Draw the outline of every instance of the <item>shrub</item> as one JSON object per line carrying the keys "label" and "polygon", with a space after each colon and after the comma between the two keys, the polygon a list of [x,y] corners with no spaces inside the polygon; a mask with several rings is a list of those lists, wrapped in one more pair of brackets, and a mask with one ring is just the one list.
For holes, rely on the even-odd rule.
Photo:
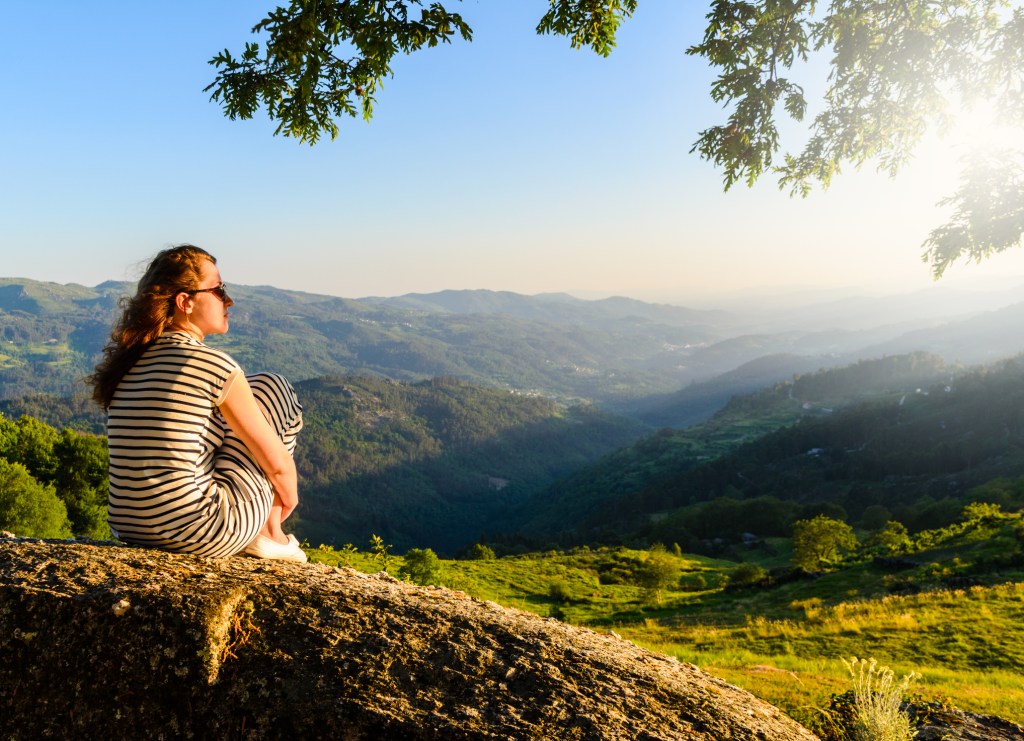
{"label": "shrub", "polygon": [[768,575],[765,569],[759,565],[754,563],[742,563],[729,575],[728,586],[732,588],[737,588],[753,586],[759,584],[767,579]]}
{"label": "shrub", "polygon": [[962,516],[962,520],[966,522],[982,522],[988,520],[999,519],[1005,516],[1000,505],[983,502],[973,502],[964,507]]}
{"label": "shrub", "polygon": [[889,556],[898,556],[905,555],[913,549],[913,542],[910,537],[907,528],[901,523],[897,521],[889,521],[869,538],[866,545],[873,550]]}
{"label": "shrub", "polygon": [[487,545],[476,543],[467,548],[466,557],[469,560],[494,560],[496,557],[495,551]]}
{"label": "shrub", "polygon": [[72,532],[65,505],[58,497],[52,485],[43,485],[30,475],[25,466],[0,459],[0,529],[13,531],[16,535],[46,538],[64,538],[70,536]]}
{"label": "shrub", "polygon": [[548,587],[548,597],[557,602],[567,603],[573,601],[573,596],[572,591],[568,583],[562,580],[555,580],[550,583]]}
{"label": "shrub", "polygon": [[429,548],[424,549],[412,548],[405,555],[403,564],[399,570],[399,577],[419,585],[439,585],[441,581],[441,566],[440,561],[435,552]]}
{"label": "shrub", "polygon": [[380,564],[382,570],[386,572],[393,557],[390,552],[392,545],[386,544],[382,538],[375,534],[371,534],[371,546],[370,550],[374,557]]}

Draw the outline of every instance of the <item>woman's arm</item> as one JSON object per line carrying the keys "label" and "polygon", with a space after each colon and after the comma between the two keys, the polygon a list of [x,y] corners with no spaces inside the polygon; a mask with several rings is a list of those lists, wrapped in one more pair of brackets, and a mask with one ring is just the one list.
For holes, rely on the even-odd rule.
{"label": "woman's arm", "polygon": [[256,402],[247,379],[243,375],[235,380],[220,406],[220,410],[231,429],[245,444],[264,473],[283,504],[282,520],[286,519],[294,510],[298,503],[296,468],[292,457],[263,414]]}

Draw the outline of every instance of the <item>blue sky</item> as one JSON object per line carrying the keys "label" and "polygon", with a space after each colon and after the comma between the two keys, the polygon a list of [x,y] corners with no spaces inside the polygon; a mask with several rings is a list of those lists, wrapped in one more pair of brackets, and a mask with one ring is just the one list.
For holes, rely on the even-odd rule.
{"label": "blue sky", "polygon": [[[912,290],[932,285],[919,245],[943,214],[933,205],[956,185],[947,145],[925,147],[914,166],[894,181],[867,171],[844,176],[828,191],[793,201],[770,182],[722,193],[720,173],[688,152],[700,130],[724,117],[706,94],[713,74],[683,51],[701,39],[706,3],[646,0],[621,30],[618,49],[607,59],[569,48],[567,40],[533,34],[546,0],[454,3],[474,28],[475,40],[400,58],[379,97],[373,121],[342,120],[340,138],[311,147],[272,134],[274,126],[263,114],[253,121],[228,121],[202,90],[215,76],[207,61],[221,48],[241,49],[252,27],[273,5],[248,2],[58,2],[18,3],[5,8],[0,159],[0,275],[87,284],[137,277],[140,263],[164,246],[190,240],[217,254],[225,280],[356,297],[471,288],[600,296],[615,294],[693,304],[751,292]],[[957,269],[943,283],[973,285],[992,276],[1024,275],[1024,262],[1018,250],[983,265]]]}

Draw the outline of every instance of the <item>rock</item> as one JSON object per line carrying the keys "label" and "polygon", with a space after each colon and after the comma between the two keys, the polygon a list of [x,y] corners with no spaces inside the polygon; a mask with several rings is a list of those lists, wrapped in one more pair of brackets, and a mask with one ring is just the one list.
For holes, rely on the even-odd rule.
{"label": "rock", "polygon": [[944,707],[936,703],[918,703],[907,708],[917,724],[915,741],[1021,741],[1024,737],[1024,727],[1010,721],[996,717],[969,713],[953,708]]}
{"label": "rock", "polygon": [[769,704],[694,667],[639,648],[626,641],[480,601],[450,590],[419,588],[392,579],[318,564],[296,564],[243,558],[209,559],[103,544],[14,539],[0,542],[0,707],[4,737],[160,738],[517,739],[706,739],[810,740],[816,737]]}

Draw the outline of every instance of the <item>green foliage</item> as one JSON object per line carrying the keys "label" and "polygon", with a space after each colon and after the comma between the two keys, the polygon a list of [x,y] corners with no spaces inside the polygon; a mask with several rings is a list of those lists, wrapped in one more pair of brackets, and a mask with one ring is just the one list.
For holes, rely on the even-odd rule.
{"label": "green foliage", "polygon": [[1001,507],[997,504],[982,502],[972,502],[964,508],[962,517],[965,522],[981,522],[998,519],[1004,517]]}
{"label": "green foliage", "polygon": [[80,434],[65,428],[54,446],[54,453],[59,463],[53,479],[57,491],[66,505],[74,534],[101,540],[109,538],[111,534],[107,523],[108,475],[108,454],[105,438]]}
{"label": "green foliage", "polygon": [[809,520],[801,520],[794,523],[792,563],[795,568],[811,571],[816,571],[822,567],[831,565],[844,553],[856,547],[857,540],[851,527],[842,521],[821,515]]}
{"label": "green foliage", "polygon": [[637,0],[557,0],[550,3],[549,9],[542,18],[536,29],[539,34],[555,34],[568,37],[573,49],[589,47],[602,56],[608,57],[615,46],[616,33],[623,20],[629,18],[636,10]]}
{"label": "green foliage", "polygon": [[441,564],[435,552],[429,548],[423,549],[414,548],[409,550],[404,556],[403,563],[399,570],[398,574],[401,578],[419,585],[442,585],[442,575]]}
{"label": "green foliage", "polygon": [[894,521],[889,521],[881,528],[870,536],[865,544],[869,548],[876,549],[888,556],[898,556],[908,554],[913,549],[913,542],[906,527],[901,523]]}
{"label": "green foliage", "polygon": [[20,536],[46,538],[64,538],[71,535],[71,527],[64,504],[57,496],[52,486],[39,484],[22,464],[9,462],[0,457],[0,529],[9,531]]}
{"label": "green foliage", "polygon": [[467,548],[465,558],[472,560],[492,560],[496,558],[495,551],[487,545],[479,543],[474,543]]}
{"label": "green foliage", "polygon": [[[250,119],[264,105],[270,118],[278,124],[275,132],[313,145],[326,132],[333,140],[339,134],[335,119],[345,116],[371,119],[377,90],[392,73],[392,59],[400,52],[405,54],[449,43],[457,36],[470,42],[473,31],[458,13],[449,12],[440,2],[431,2],[426,8],[421,0],[352,1],[311,3],[295,0],[276,8],[251,29],[265,40],[249,42],[237,57],[226,49],[209,60],[219,74],[205,89],[231,119]],[[615,46],[615,35],[621,23],[635,11],[637,0],[560,0],[553,2],[536,27],[539,34],[567,35],[573,48],[589,47],[606,57]]]}
{"label": "green foliage", "polygon": [[375,534],[371,534],[370,545],[370,552],[379,565],[381,570],[386,572],[391,561],[392,557],[390,550],[393,546],[385,543],[381,537]]}
{"label": "green foliage", "polygon": [[[750,185],[769,170],[779,175],[779,186],[806,196],[815,181],[827,187],[846,163],[859,167],[870,161],[895,176],[929,128],[941,131],[948,125],[950,109],[984,100],[995,100],[1004,119],[1018,128],[1022,123],[1021,91],[1017,84],[1009,84],[1024,49],[1024,11],[1004,12],[998,0],[959,0],[937,3],[920,0],[897,4],[860,0],[831,6],[821,18],[815,18],[816,3],[802,2],[754,4],[740,0],[720,0],[713,3],[704,40],[687,51],[705,58],[721,72],[711,87],[712,99],[730,105],[727,123],[704,129],[693,149],[723,168],[726,189],[741,180]],[[964,171],[965,185],[945,203],[958,206],[951,223],[932,232],[925,255],[937,278],[959,257],[977,260],[1018,243],[1024,223],[1020,161],[1004,153],[989,153]],[[773,161],[780,145],[776,112],[781,108],[796,121],[802,121],[808,107],[803,85],[789,75],[814,68],[804,63],[812,52],[831,54],[829,78],[821,110],[815,117],[801,152],[785,154],[781,166]]]}
{"label": "green foliage", "polygon": [[739,565],[728,577],[728,587],[741,588],[745,587],[756,586],[764,582],[768,576],[767,572],[763,567],[756,563],[750,562],[746,562]]}
{"label": "green foliage", "polygon": [[680,568],[676,558],[667,552],[662,544],[655,544],[649,549],[641,566],[636,572],[636,582],[643,590],[643,599],[645,603],[657,605],[661,604],[665,590],[678,583],[680,576]]}
{"label": "green foliage", "polygon": [[65,516],[70,519],[71,530],[75,535],[99,539],[110,538],[110,532],[106,519],[108,458],[105,438],[80,433],[67,429],[60,432],[50,426],[31,417],[22,416],[15,423],[0,416],[0,459],[23,466],[29,475],[55,493],[63,504]]}
{"label": "green foliage", "polygon": [[569,584],[565,580],[559,579],[550,582],[548,589],[548,596],[554,601],[562,603],[570,603],[574,598],[573,592]]}
{"label": "green foliage", "polygon": [[859,741],[909,741],[915,736],[909,715],[902,710],[901,704],[911,682],[919,675],[910,673],[897,682],[893,671],[888,667],[876,668],[876,659],[865,660],[854,657],[849,662],[842,660],[853,680],[855,719],[855,738]]}
{"label": "green foliage", "polygon": [[948,222],[932,230],[924,243],[926,250],[923,258],[931,264],[933,273],[938,278],[959,259],[980,262],[991,255],[1019,245],[1024,227],[1024,168],[1021,151],[1003,150],[996,152],[977,151],[972,154],[962,174],[960,186],[954,194],[942,200],[939,205],[945,207],[953,207],[953,216]]}
{"label": "green foliage", "polygon": [[207,87],[212,100],[221,102],[227,117],[249,119],[264,105],[271,119],[279,123],[275,131],[313,145],[324,132],[337,137],[336,117],[361,115],[367,121],[372,115],[377,89],[392,72],[391,62],[397,52],[407,53],[449,42],[457,35],[468,41],[473,33],[458,13],[450,13],[436,2],[420,10],[417,18],[409,12],[422,5],[420,0],[317,2],[291,1],[287,6],[275,8],[251,30],[265,36],[263,50],[258,42],[248,42],[238,58],[226,49],[209,61],[219,71],[216,80]]}
{"label": "green foliage", "polygon": [[0,419],[0,456],[9,461],[21,463],[33,476],[41,481],[49,482],[54,480],[58,466],[58,460],[54,450],[61,436],[57,430],[33,418],[24,416],[16,422]]}

